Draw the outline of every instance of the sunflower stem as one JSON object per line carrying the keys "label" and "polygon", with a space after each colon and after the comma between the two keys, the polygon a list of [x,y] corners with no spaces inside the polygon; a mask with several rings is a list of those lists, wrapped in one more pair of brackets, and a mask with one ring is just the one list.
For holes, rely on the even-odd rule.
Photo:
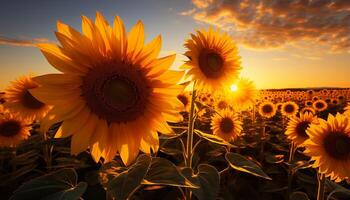
{"label": "sunflower stem", "polygon": [[48,138],[47,133],[46,131],[43,135],[44,139],[44,143],[43,152],[46,165],[48,171],[52,170],[51,169],[51,160],[52,162],[50,146],[48,143]]}
{"label": "sunflower stem", "polygon": [[263,128],[261,134],[260,141],[261,139],[260,143],[261,141],[260,150],[260,162],[262,163],[264,159],[264,154],[265,142],[266,128],[265,119],[263,122]]}
{"label": "sunflower stem", "polygon": [[[192,168],[192,164],[193,150],[193,139],[194,121],[194,115],[195,107],[194,105],[196,97],[195,82],[194,82],[192,94],[190,109],[188,126],[188,130],[186,148],[186,152],[185,163],[186,167]],[[186,200],[190,200],[191,198],[191,191],[190,189],[186,189]]]}
{"label": "sunflower stem", "polygon": [[324,200],[325,186],[325,181],[326,179],[324,174],[318,174],[318,185],[317,200]]}
{"label": "sunflower stem", "polygon": [[289,156],[288,165],[289,163],[288,174],[288,193],[287,191],[288,198],[286,199],[290,199],[291,194],[292,190],[292,186],[293,176],[294,173],[292,163],[293,163],[295,151],[296,147],[294,143],[295,142],[291,142]]}

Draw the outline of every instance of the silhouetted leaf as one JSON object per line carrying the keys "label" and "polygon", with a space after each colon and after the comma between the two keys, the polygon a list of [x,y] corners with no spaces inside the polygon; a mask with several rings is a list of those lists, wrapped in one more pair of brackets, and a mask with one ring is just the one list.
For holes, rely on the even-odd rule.
{"label": "silhouetted leaf", "polygon": [[241,155],[236,153],[232,153],[230,152],[225,155],[226,160],[228,161],[231,167],[237,170],[251,174],[255,176],[261,177],[266,179],[268,180],[272,180],[269,176],[265,174],[265,173],[257,164]]}
{"label": "silhouetted leaf", "polygon": [[223,139],[217,136],[212,134],[208,134],[196,129],[196,130],[193,131],[200,137],[209,141],[217,144],[224,145],[232,147],[234,147],[234,146]]}
{"label": "silhouetted leaf", "polygon": [[290,200],[311,200],[309,199],[307,194],[303,192],[295,192],[290,195]]}

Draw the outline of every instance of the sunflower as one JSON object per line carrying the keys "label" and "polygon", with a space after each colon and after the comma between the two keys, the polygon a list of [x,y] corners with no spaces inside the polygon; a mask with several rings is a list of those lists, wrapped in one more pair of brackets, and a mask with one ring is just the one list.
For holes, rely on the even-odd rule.
{"label": "sunflower", "polygon": [[242,123],[239,119],[237,115],[233,112],[227,109],[221,111],[213,116],[211,122],[211,129],[213,130],[213,134],[229,142],[229,141],[234,140],[239,136],[241,135],[242,127]]}
{"label": "sunflower", "polygon": [[128,165],[134,161],[140,150],[147,153],[158,150],[159,142],[157,130],[165,135],[174,133],[166,123],[167,121],[176,122],[181,121],[181,116],[177,110],[184,106],[177,98],[177,94],[181,93],[185,87],[177,84],[183,75],[184,72],[169,70],[176,56],[172,55],[157,59],[161,46],[161,36],[157,37],[148,44],[144,46],[144,27],[142,22],[138,21],[127,36],[122,20],[117,16],[114,21],[115,26],[111,27],[101,14],[97,12],[95,23],[85,16],[82,17],[82,34],[65,24],[58,22],[56,35],[62,46],[57,46],[53,44],[39,44],[38,46],[50,64],[63,73],[49,74],[33,78],[41,87],[31,90],[32,94],[41,101],[54,106],[45,119],[44,130],[54,123],[63,121],[55,136],[56,138],[71,136],[71,154],[76,155],[89,147],[93,158],[97,162],[102,157],[105,162],[111,161],[118,152],[123,162]]}
{"label": "sunflower", "polygon": [[230,89],[226,86],[231,86],[238,78],[241,68],[241,63],[237,48],[233,40],[228,34],[219,32],[219,30],[214,31],[211,27],[208,31],[202,30],[197,32],[197,34],[191,34],[192,39],[188,39],[185,43],[185,47],[189,50],[184,54],[190,59],[181,67],[187,70],[186,75],[188,77],[192,77],[193,80],[196,80],[196,88],[204,92],[228,91]]}
{"label": "sunflower", "polygon": [[302,114],[306,114],[304,113],[308,112],[314,115],[316,114],[316,111],[311,107],[305,107],[303,108],[302,108],[300,112]]}
{"label": "sunflower", "polygon": [[313,104],[313,102],[308,100],[309,101],[305,101],[305,106],[312,106]]}
{"label": "sunflower", "polygon": [[287,128],[285,133],[290,140],[291,140],[298,146],[302,145],[305,140],[309,138],[309,137],[306,132],[306,131],[310,126],[313,123],[318,123],[316,115],[315,117],[311,112],[308,112],[304,113],[300,113],[300,116],[298,117],[295,116],[290,118],[288,124]]}
{"label": "sunflower", "polygon": [[14,114],[7,113],[4,113],[0,114],[0,147],[14,147],[21,143],[21,142],[29,137],[31,128],[30,123],[27,119],[23,119],[19,116]]}
{"label": "sunflower", "polygon": [[30,94],[30,90],[38,87],[39,85],[33,80],[31,76],[24,76],[12,82],[10,86],[6,90],[4,97],[5,101],[4,105],[9,112],[19,115],[24,118],[27,118],[31,120],[37,119],[39,120],[43,118],[47,113],[50,109],[50,106],[42,102]]}
{"label": "sunflower", "polygon": [[274,103],[267,101],[269,102],[264,102],[259,105],[258,111],[260,115],[264,117],[269,118],[273,117],[276,113],[277,110],[275,104],[272,104]]}
{"label": "sunflower", "polygon": [[224,110],[229,108],[229,106],[228,102],[224,99],[221,99],[217,100],[217,101],[215,105],[215,109],[219,111]]}
{"label": "sunflower", "polygon": [[328,105],[325,101],[320,99],[321,100],[318,100],[314,102],[313,103],[312,105],[315,110],[320,112],[326,110],[328,106]]}
{"label": "sunflower", "polygon": [[350,166],[350,122],[348,117],[342,114],[337,113],[336,117],[329,113],[327,121],[319,118],[319,125],[315,124],[311,124],[309,129],[306,131],[310,138],[304,142],[306,148],[305,153],[312,158],[310,159],[315,161],[313,165],[314,168],[319,168],[319,172],[326,175],[326,177],[329,177],[337,182],[346,179],[350,177],[350,170],[348,170]]}
{"label": "sunflower", "polygon": [[296,115],[298,111],[299,107],[296,103],[292,101],[288,101],[288,102],[283,103],[281,111],[283,113],[281,114],[288,117],[292,117]]}
{"label": "sunflower", "polygon": [[245,78],[242,78],[236,83],[237,87],[237,91],[233,92],[232,93],[232,98],[234,105],[242,110],[243,110],[254,105],[256,98],[257,94],[256,92],[256,88],[254,82],[250,80]]}

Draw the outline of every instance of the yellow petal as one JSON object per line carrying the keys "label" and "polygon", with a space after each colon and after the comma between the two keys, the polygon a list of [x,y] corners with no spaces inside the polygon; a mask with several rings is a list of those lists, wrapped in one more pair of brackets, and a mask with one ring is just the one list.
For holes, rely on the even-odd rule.
{"label": "yellow petal", "polygon": [[131,29],[128,35],[127,46],[127,55],[131,62],[132,61],[134,57],[139,54],[143,47],[144,43],[144,27],[142,22],[140,21],[138,21],[136,25]]}

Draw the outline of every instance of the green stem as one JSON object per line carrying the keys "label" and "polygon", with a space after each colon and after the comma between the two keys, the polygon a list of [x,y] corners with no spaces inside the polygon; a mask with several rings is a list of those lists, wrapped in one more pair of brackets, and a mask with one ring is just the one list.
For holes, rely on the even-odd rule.
{"label": "green stem", "polygon": [[[193,150],[193,139],[194,121],[194,113],[195,109],[194,105],[196,96],[195,84],[194,82],[192,94],[190,111],[189,115],[188,130],[186,148],[186,152],[185,163],[186,167],[192,168],[192,164]],[[190,200],[191,198],[191,191],[190,189],[186,189],[186,200]]]}
{"label": "green stem", "polygon": [[324,200],[325,186],[325,181],[326,179],[324,174],[319,174],[318,177],[318,185],[317,200]]}
{"label": "green stem", "polygon": [[286,199],[290,199],[290,196],[292,191],[292,187],[293,175],[294,173],[292,164],[294,159],[294,155],[295,153],[296,147],[294,143],[295,142],[291,142],[289,156],[288,164],[289,162],[288,175],[288,193],[287,191],[288,198]]}

